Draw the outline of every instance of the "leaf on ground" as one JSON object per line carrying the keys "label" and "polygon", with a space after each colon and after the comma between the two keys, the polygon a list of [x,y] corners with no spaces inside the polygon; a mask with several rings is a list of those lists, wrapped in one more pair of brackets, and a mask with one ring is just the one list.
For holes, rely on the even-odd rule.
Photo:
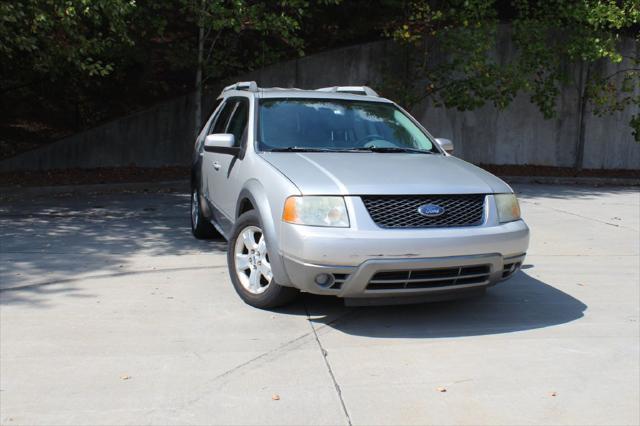
{"label": "leaf on ground", "polygon": [[280,396],[277,394],[273,394],[271,398],[275,401],[280,400]]}

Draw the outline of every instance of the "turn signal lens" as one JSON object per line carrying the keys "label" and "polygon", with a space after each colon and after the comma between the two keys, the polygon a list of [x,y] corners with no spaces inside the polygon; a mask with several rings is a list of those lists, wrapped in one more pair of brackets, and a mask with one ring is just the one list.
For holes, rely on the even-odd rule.
{"label": "turn signal lens", "polygon": [[291,196],[285,202],[282,218],[284,222],[314,226],[337,227],[349,227],[349,220],[344,199],[343,197],[331,196]]}
{"label": "turn signal lens", "polygon": [[298,219],[296,201],[296,197],[290,197],[286,199],[283,214],[283,221],[293,223],[298,223]]}

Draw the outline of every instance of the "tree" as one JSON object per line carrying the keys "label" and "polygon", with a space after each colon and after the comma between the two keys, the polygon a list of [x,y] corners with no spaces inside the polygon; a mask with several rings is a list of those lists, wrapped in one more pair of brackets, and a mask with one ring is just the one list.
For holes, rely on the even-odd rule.
{"label": "tree", "polygon": [[130,44],[131,40],[128,36],[127,26],[135,5],[134,0],[24,0],[17,2],[0,2],[0,37],[3,41],[0,46],[3,91],[10,89],[12,81],[27,84],[34,80],[45,78],[51,82],[64,78],[106,76],[114,70],[114,52],[119,44]]}
{"label": "tree", "polygon": [[[575,168],[580,169],[583,163],[585,135],[585,117],[590,106],[599,115],[614,113],[632,104],[640,105],[640,96],[636,94],[640,86],[640,57],[623,57],[620,51],[623,36],[635,35],[636,42],[640,41],[638,30],[640,23],[640,3],[636,0],[622,0],[618,1],[604,0],[568,1],[558,0],[513,0],[518,15],[514,21],[514,39],[520,53],[520,66],[528,75],[523,89],[531,94],[531,98],[547,118],[554,116],[557,98],[563,85],[572,84],[578,89],[580,121],[576,150]],[[640,142],[640,117],[635,114],[630,123],[635,139]],[[563,65],[568,61],[579,66],[578,79]],[[607,64],[623,64],[623,69],[611,74],[606,74]],[[624,77],[618,87],[612,78],[622,73]]]}
{"label": "tree", "polygon": [[[601,115],[619,111],[633,104],[640,105],[640,57],[622,57],[620,46],[623,36],[634,35],[639,42],[640,2],[636,0],[513,0],[499,4],[494,0],[455,0],[448,2],[415,0],[408,3],[402,19],[391,21],[386,33],[408,51],[420,51],[420,55],[407,55],[405,72],[401,81],[392,79],[388,86],[404,94],[405,102],[410,105],[428,97],[435,105],[464,110],[477,108],[489,101],[500,110],[509,105],[518,92],[527,92],[546,118],[554,117],[561,88],[573,84],[579,90],[579,111],[581,119],[576,146],[575,168],[582,168],[585,136],[585,116],[590,106],[594,113]],[[500,16],[512,23],[511,34],[518,53],[510,63],[498,63],[495,53]],[[630,122],[636,140],[640,142],[640,116],[635,115]],[[607,64],[618,64],[623,62],[627,65],[620,71],[606,75]],[[580,70],[577,82],[566,62],[579,66]],[[622,73],[623,79],[614,79]]]}
{"label": "tree", "polygon": [[[499,64],[492,53],[496,48],[496,37],[499,21],[495,2],[491,0],[455,0],[447,2],[436,2],[425,0],[416,0],[408,3],[400,20],[393,20],[387,28],[386,33],[403,47],[404,52],[420,52],[416,54],[407,53],[403,61],[405,68],[400,86],[401,97],[408,106],[429,98],[435,105],[466,110],[478,108],[489,100],[500,110],[509,104],[521,86],[521,80],[517,68],[510,64]],[[394,86],[393,80],[386,85]]]}
{"label": "tree", "polygon": [[113,70],[110,51],[116,44],[132,42],[128,37],[127,24],[136,3],[132,0],[23,0],[19,2],[0,2],[0,36],[4,42],[0,46],[0,52],[3,56],[3,66],[10,66],[11,63],[28,61],[28,68],[32,68],[35,73],[45,74],[52,79],[58,78],[71,71],[84,74],[88,76],[105,75]]}
{"label": "tree", "polygon": [[[303,55],[303,39],[298,35],[301,21],[309,6],[308,0],[281,0],[270,2],[243,0],[184,0],[184,6],[195,22],[198,31],[195,67],[196,111],[194,116],[196,133],[202,124],[202,108],[201,104],[203,89],[209,79],[227,74],[234,69],[249,69],[272,62],[284,51],[293,52],[298,55]],[[259,42],[253,45],[254,51],[234,50],[233,47],[241,37],[249,35]],[[322,0],[322,4],[335,3],[339,0]]]}

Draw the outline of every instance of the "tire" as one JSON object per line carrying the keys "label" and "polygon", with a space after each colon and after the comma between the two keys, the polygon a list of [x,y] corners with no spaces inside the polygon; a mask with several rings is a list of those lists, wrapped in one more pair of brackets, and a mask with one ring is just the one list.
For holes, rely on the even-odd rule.
{"label": "tire", "polygon": [[214,237],[218,234],[215,228],[210,222],[202,213],[200,202],[200,197],[198,189],[194,187],[191,194],[190,210],[191,222],[191,231],[195,238],[202,239],[209,239]]}
{"label": "tire", "polygon": [[299,290],[289,287],[281,286],[274,281],[271,271],[268,254],[266,250],[266,242],[258,215],[255,211],[251,210],[241,215],[235,225],[228,243],[227,256],[228,268],[232,283],[237,293],[244,302],[254,307],[262,309],[268,309],[282,306],[294,300]]}

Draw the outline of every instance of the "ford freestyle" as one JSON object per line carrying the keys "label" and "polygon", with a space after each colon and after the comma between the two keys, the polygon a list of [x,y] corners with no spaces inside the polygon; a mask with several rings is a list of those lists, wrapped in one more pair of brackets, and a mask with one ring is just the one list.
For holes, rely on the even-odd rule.
{"label": "ford freestyle", "polygon": [[529,229],[520,216],[519,204],[511,188],[497,177],[452,155],[453,145],[449,140],[433,138],[412,116],[390,100],[378,96],[371,88],[358,86],[332,87],[314,90],[259,88],[255,82],[242,82],[224,88],[215,109],[196,140],[191,178],[191,222],[193,235],[202,239],[219,233],[228,240],[227,261],[231,280],[239,296],[247,303],[258,308],[271,308],[290,302],[299,291],[341,297],[350,305],[371,305],[448,299],[475,295],[518,272],[528,247]]}

